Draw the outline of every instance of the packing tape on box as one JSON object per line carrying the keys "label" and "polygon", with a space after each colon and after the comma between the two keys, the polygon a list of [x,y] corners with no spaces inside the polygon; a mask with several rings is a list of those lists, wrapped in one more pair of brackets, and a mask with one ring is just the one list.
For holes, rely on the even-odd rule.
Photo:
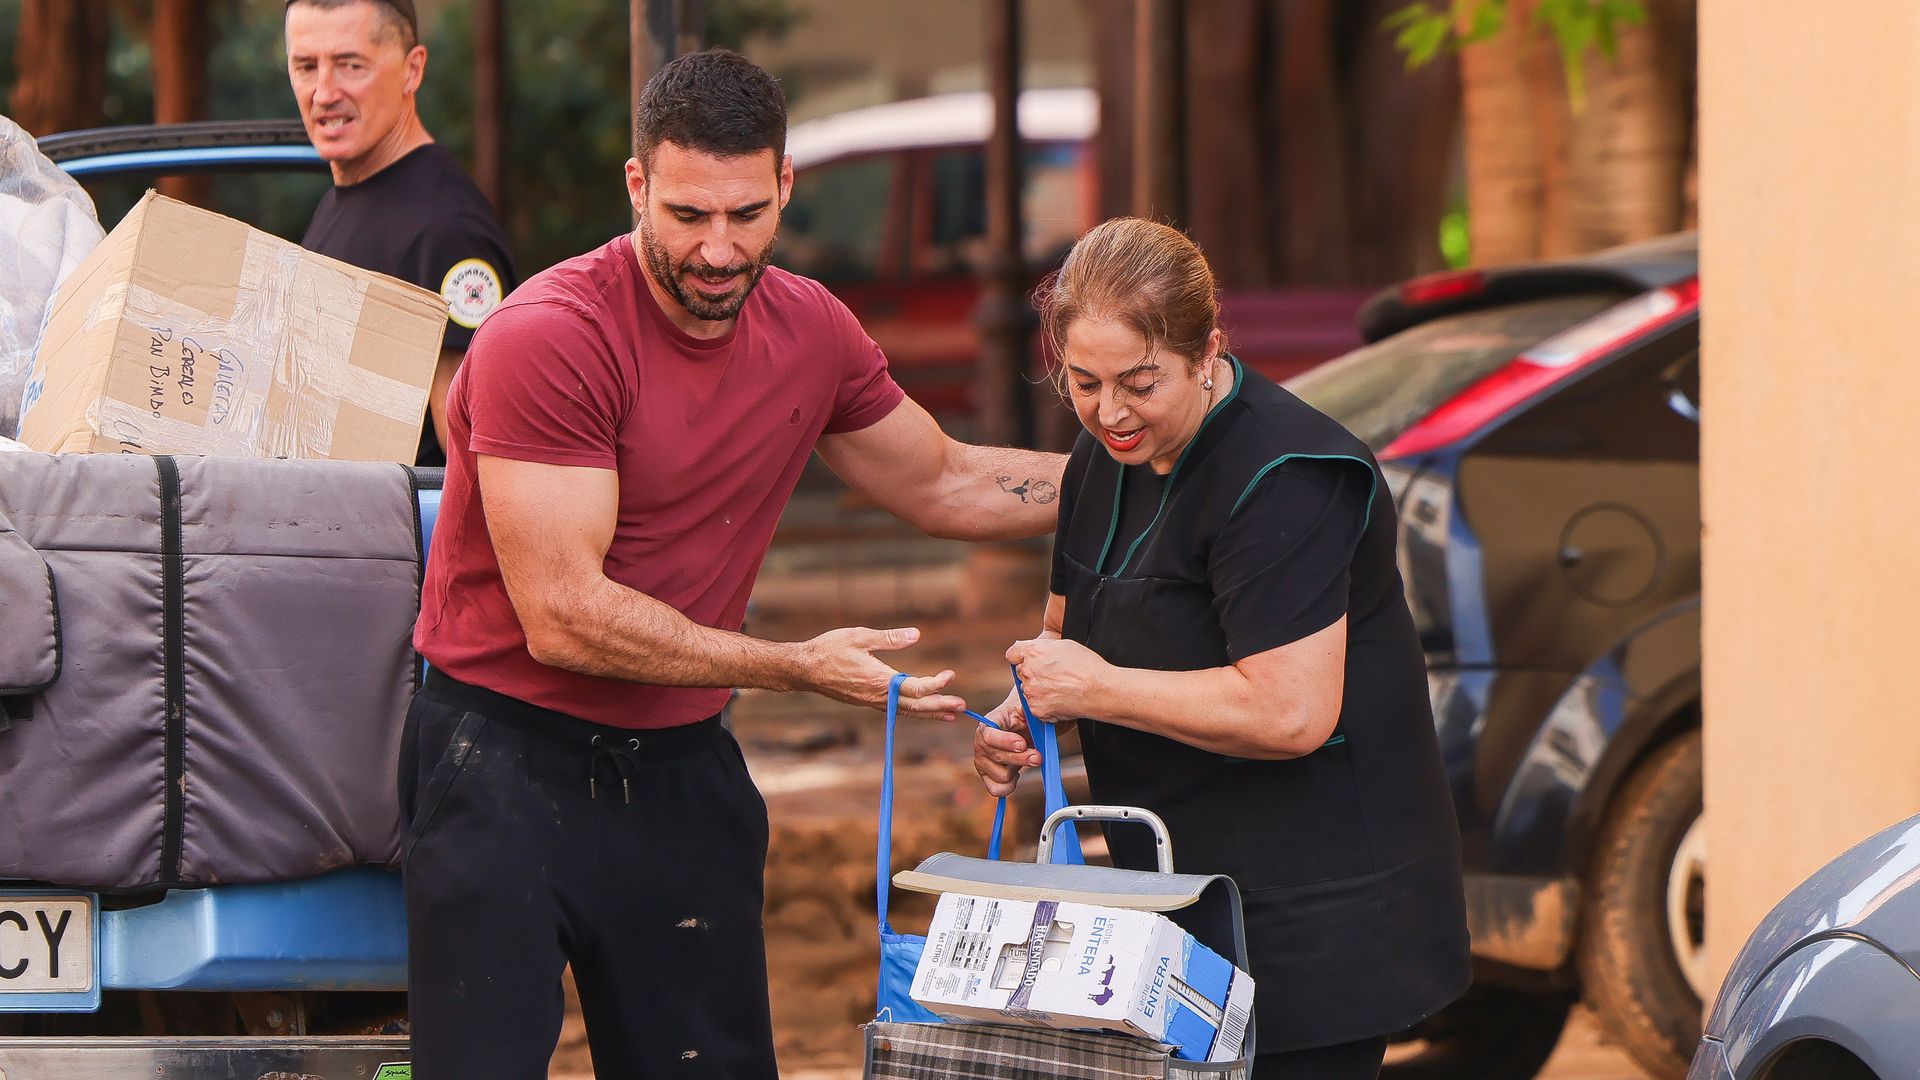
{"label": "packing tape on box", "polygon": [[[255,285],[274,276],[287,285],[287,315],[267,322],[285,326],[287,337],[280,355],[297,359],[297,363],[283,363],[279,376],[292,392],[286,396],[291,411],[283,429],[272,432],[271,446],[274,456],[329,456],[342,400],[349,401],[358,408],[401,423],[419,423],[427,408],[428,388],[380,374],[350,362],[367,292],[367,283],[317,259],[302,258],[299,249],[283,249],[265,237],[250,236],[242,274],[243,284]],[[257,286],[249,291],[264,297],[269,290]]]}
{"label": "packing tape on box", "polygon": [[339,411],[339,401],[333,398],[317,399],[310,395],[295,397],[299,408],[282,418],[282,423],[271,425],[266,433],[265,454],[271,457],[330,457]]}
{"label": "packing tape on box", "polygon": [[95,431],[139,448],[182,440],[219,456],[328,457],[343,396],[360,409],[404,423],[417,422],[425,410],[428,390],[353,365],[350,360],[367,284],[268,236],[250,235],[246,244],[232,317],[219,317],[138,286],[117,286],[94,307],[89,323],[118,316],[145,331],[168,363],[155,365],[151,396],[144,406],[104,396],[87,409]]}
{"label": "packing tape on box", "polygon": [[[316,259],[301,259],[291,273],[267,264],[269,255],[280,254],[260,238],[251,236],[242,280],[253,281],[255,274],[278,273],[291,283],[291,308],[286,320],[288,348],[282,353],[299,359],[280,374],[293,389],[292,404],[300,413],[291,425],[308,447],[316,439],[329,444],[342,399],[358,408],[403,423],[417,423],[427,408],[428,389],[352,364],[354,340],[366,299],[368,283]],[[292,317],[300,313],[318,314],[319,319]]]}
{"label": "packing tape on box", "polygon": [[[250,456],[273,382],[272,365],[257,358],[275,355],[274,339],[264,326],[241,319],[220,318],[138,286],[114,286],[108,291],[112,299],[124,292],[124,303],[103,303],[94,309],[92,321],[117,317],[148,335],[154,358],[148,399],[140,405],[108,395],[98,399],[87,408],[88,423],[100,434],[137,447],[191,444],[210,454]],[[177,415],[185,408],[200,413],[198,420]]]}

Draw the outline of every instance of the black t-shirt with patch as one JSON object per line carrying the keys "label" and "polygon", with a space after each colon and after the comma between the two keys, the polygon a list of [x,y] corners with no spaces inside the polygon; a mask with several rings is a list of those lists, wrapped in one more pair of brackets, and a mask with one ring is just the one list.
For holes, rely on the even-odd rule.
{"label": "black t-shirt with patch", "polygon": [[[365,180],[349,186],[335,186],[322,197],[302,242],[304,248],[369,270],[394,276],[441,294],[449,302],[450,312],[443,348],[465,351],[477,325],[517,283],[505,233],[487,200],[448,150],[431,142],[416,149]],[[417,464],[439,466],[446,460],[429,418],[424,424]]]}

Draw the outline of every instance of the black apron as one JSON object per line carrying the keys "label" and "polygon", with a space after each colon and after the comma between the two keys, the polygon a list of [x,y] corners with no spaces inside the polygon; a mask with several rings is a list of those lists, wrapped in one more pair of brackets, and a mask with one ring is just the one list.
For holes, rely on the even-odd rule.
{"label": "black apron", "polygon": [[[1343,1043],[1398,1031],[1456,999],[1470,979],[1458,833],[1436,741],[1421,654],[1394,559],[1395,509],[1367,447],[1337,424],[1234,359],[1235,384],[1169,473],[1157,514],[1138,538],[1116,537],[1122,467],[1084,434],[1067,471],[1068,503],[1057,538],[1056,586],[1067,597],[1063,632],[1117,666],[1174,671],[1223,667],[1231,662],[1207,574],[1206,551],[1255,481],[1288,457],[1333,459],[1365,471],[1373,489],[1368,518],[1352,561],[1345,687],[1340,723],[1326,746],[1286,762],[1236,759],[1136,730],[1085,719],[1080,726],[1094,801],[1150,808],[1167,820],[1180,872],[1231,875],[1244,893],[1261,1052]],[[1114,825],[1108,842],[1118,865],[1151,871],[1156,863],[1147,830]]]}

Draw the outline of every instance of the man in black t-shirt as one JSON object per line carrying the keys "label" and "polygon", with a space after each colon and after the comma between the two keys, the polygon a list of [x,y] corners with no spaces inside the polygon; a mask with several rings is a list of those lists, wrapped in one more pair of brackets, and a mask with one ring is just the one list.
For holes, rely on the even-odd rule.
{"label": "man in black t-shirt", "polygon": [[418,465],[444,465],[446,392],[475,329],[516,283],[505,235],[488,202],[450,153],[435,143],[419,119],[415,96],[424,74],[428,49],[419,42],[413,0],[286,0],[285,29],[290,80],[308,136],[332,172],[334,187],[323,196],[302,242],[307,249],[438,291],[449,304],[449,322],[429,398],[431,423],[423,429]]}

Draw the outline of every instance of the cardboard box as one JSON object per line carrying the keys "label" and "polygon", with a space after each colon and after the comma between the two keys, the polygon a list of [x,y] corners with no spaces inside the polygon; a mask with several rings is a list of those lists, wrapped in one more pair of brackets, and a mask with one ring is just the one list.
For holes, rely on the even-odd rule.
{"label": "cardboard box", "polygon": [[445,302],[432,292],[322,256],[223,216],[149,192],[62,285],[27,383],[19,440],[35,450],[413,461],[447,317]]}
{"label": "cardboard box", "polygon": [[1158,913],[1052,900],[1011,900],[947,892],[940,897],[909,996],[943,1018],[1125,1033],[1177,1046],[1176,1057],[1205,1061],[1234,1060],[1242,1044],[1253,998],[1253,979]]}

